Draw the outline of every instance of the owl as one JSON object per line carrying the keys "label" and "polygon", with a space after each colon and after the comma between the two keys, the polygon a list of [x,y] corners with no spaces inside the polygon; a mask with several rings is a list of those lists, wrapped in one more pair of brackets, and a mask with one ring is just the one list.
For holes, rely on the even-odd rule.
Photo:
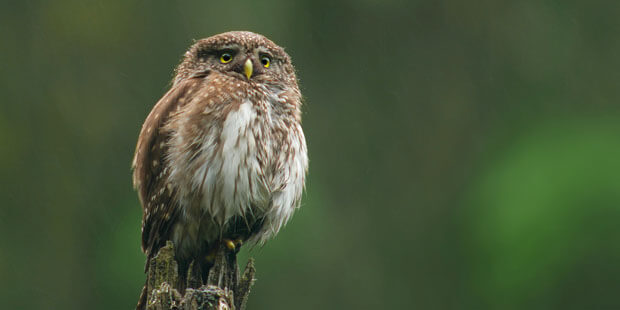
{"label": "owl", "polygon": [[157,102],[143,124],[138,140],[133,163],[133,182],[143,209],[142,228],[142,248],[147,257],[147,264],[170,239],[174,243],[176,259],[179,265],[179,274],[183,275],[192,261],[198,262],[204,273],[210,266],[210,256],[222,243],[235,251],[243,244],[261,244],[275,235],[289,219],[299,205],[308,165],[307,148],[301,125],[301,96],[291,59],[283,49],[262,35],[250,32],[227,32],[194,42],[176,69],[170,90]]}

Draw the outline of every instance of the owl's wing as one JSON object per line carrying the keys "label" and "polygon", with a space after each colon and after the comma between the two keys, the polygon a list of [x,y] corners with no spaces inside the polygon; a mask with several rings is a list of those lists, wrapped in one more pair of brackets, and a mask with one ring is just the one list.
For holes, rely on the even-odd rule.
{"label": "owl's wing", "polygon": [[168,133],[164,130],[164,126],[175,112],[191,101],[188,97],[196,94],[204,81],[205,75],[193,77],[177,84],[162,97],[149,114],[142,127],[138,140],[135,154],[132,165],[133,169],[133,182],[138,194],[143,209],[142,232],[142,249],[147,255],[147,262],[169,239],[170,230],[179,213],[179,207],[174,198],[174,188],[167,186],[167,181],[169,172],[164,163],[167,145]]}

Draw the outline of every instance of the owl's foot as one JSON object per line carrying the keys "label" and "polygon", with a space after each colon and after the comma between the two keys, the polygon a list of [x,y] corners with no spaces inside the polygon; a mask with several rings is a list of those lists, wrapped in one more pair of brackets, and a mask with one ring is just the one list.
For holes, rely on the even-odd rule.
{"label": "owl's foot", "polygon": [[[238,238],[238,239],[231,240],[233,239],[223,239],[222,242],[228,250],[235,252],[233,253],[238,253],[243,243],[242,239]],[[205,256],[206,261],[209,263],[213,263],[215,260],[216,256],[219,246],[217,246],[210,248],[210,249]]]}
{"label": "owl's foot", "polygon": [[230,250],[236,252],[234,253],[238,253],[243,243],[243,241],[239,238],[234,240],[228,239],[223,239],[224,245]]}

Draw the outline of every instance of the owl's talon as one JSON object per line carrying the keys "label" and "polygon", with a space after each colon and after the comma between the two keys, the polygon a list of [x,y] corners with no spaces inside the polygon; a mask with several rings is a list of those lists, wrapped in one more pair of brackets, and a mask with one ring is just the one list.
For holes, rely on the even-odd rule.
{"label": "owl's talon", "polygon": [[227,249],[236,253],[238,253],[243,243],[243,240],[239,238],[234,240],[228,239],[224,239],[223,242]]}
{"label": "owl's talon", "polygon": [[224,239],[224,244],[229,250],[234,251],[236,250],[236,245],[232,240],[228,239]]}

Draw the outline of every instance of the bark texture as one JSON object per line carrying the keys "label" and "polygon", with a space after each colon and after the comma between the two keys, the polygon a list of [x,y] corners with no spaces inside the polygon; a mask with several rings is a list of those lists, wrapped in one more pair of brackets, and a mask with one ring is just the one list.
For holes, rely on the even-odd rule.
{"label": "bark texture", "polygon": [[[223,245],[218,250],[213,267],[209,271],[206,283],[204,286],[199,272],[191,264],[186,277],[179,277],[177,263],[174,257],[174,246],[172,242],[168,241],[165,247],[161,248],[158,254],[151,260],[147,277],[147,289],[146,310],[167,310],[171,309],[186,310],[244,310],[250,291],[255,279],[255,271],[253,258],[249,260],[243,273],[240,277],[240,272],[237,262],[235,253],[229,250]],[[175,287],[187,287],[183,297]],[[187,279],[185,285],[178,283],[183,278]]]}

